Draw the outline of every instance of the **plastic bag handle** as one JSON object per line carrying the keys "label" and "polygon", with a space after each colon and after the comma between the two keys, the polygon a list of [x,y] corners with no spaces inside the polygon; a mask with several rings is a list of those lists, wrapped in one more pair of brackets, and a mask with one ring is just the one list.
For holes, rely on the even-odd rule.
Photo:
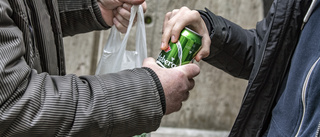
{"label": "plastic bag handle", "polygon": [[136,50],[139,54],[137,61],[142,61],[140,62],[136,62],[142,65],[143,62],[142,62],[147,56],[147,51],[146,34],[145,29],[144,14],[142,6],[140,4],[138,11],[137,16],[138,14],[137,23],[137,29],[138,27],[136,34]]}
{"label": "plastic bag handle", "polygon": [[[137,23],[136,40],[136,44],[135,42],[136,48],[136,52],[138,52],[140,54],[136,60],[137,62],[135,63],[143,65],[142,64],[143,59],[147,57],[147,54],[146,47],[142,47],[147,45],[146,42],[145,27],[144,20],[144,16],[143,9],[141,5],[135,5],[131,7],[131,13],[129,23],[126,34],[125,35],[122,41],[122,43],[120,49],[120,54],[118,55],[125,55],[125,51],[130,32],[132,28],[135,17],[137,14],[137,20],[136,25]],[[122,57],[118,56],[117,60],[121,60]],[[140,40],[140,38],[142,38],[145,40]],[[141,44],[141,42],[144,42],[144,44]],[[118,70],[120,70],[119,68]]]}
{"label": "plastic bag handle", "polygon": [[[108,40],[105,46],[104,47],[102,56],[99,62],[97,67],[96,74],[101,74],[113,72],[117,72],[121,70],[121,65],[123,61],[123,58],[126,57],[126,48],[129,35],[133,25],[134,20],[137,14],[137,20],[136,25],[137,23],[136,38],[136,48],[135,52],[138,53],[135,60],[135,67],[141,67],[142,65],[142,61],[147,57],[146,36],[144,20],[143,9],[141,5],[135,5],[131,7],[131,13],[128,26],[127,31],[122,41],[120,33],[114,25],[112,26],[110,36],[109,34]],[[114,54],[111,61],[110,57],[109,59],[103,59],[103,58],[105,54]]]}

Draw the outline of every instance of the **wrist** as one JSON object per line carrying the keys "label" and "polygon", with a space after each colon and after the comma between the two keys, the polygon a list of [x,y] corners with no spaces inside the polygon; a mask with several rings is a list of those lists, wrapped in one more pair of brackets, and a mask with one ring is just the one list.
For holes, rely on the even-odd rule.
{"label": "wrist", "polygon": [[102,17],[104,21],[108,26],[112,26],[113,24],[113,20],[112,22],[113,18],[113,11],[105,8],[100,2],[100,0],[98,0],[98,5],[101,12]]}
{"label": "wrist", "polygon": [[155,83],[157,87],[157,89],[159,94],[162,107],[163,115],[166,113],[166,101],[164,91],[161,83],[156,73],[151,69],[147,67],[141,67],[146,70],[150,73],[152,78],[153,78]]}

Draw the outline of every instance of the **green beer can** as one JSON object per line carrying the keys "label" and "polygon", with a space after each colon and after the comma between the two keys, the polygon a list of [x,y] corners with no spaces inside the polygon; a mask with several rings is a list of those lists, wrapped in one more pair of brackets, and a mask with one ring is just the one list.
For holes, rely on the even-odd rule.
{"label": "green beer can", "polygon": [[181,31],[180,37],[177,43],[172,43],[170,40],[169,46],[166,50],[162,50],[156,61],[159,66],[166,68],[171,68],[190,63],[190,62],[196,55],[201,48],[201,44],[202,36],[190,29],[186,27]]}

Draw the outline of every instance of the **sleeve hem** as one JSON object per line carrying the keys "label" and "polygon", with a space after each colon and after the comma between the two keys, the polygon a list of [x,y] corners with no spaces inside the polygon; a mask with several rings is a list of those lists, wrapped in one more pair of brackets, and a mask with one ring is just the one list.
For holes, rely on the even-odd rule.
{"label": "sleeve hem", "polygon": [[100,8],[98,4],[98,1],[97,0],[93,0],[92,3],[92,5],[94,13],[95,14],[97,19],[100,24],[106,28],[111,28],[109,27],[111,26],[107,25],[102,16]]}
{"label": "sleeve hem", "polygon": [[145,67],[142,68],[146,70],[151,74],[151,76],[154,80],[157,87],[158,92],[160,97],[162,108],[163,114],[167,113],[166,112],[166,107],[165,96],[163,88],[159,79],[157,75],[152,69]]}

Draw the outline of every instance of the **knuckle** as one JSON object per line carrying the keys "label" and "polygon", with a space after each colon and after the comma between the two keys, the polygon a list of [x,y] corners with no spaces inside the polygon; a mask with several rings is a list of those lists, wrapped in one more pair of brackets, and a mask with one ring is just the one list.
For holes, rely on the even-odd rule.
{"label": "knuckle", "polygon": [[171,25],[170,26],[174,25],[174,21],[173,20],[169,20],[167,23],[167,25]]}
{"label": "knuckle", "polygon": [[120,23],[116,23],[118,24],[115,24],[116,28],[121,32],[123,33],[124,30],[122,29],[124,29],[122,25]]}
{"label": "knuckle", "polygon": [[119,14],[115,16],[120,23],[121,21],[122,23],[123,19]]}
{"label": "knuckle", "polygon": [[126,33],[127,29],[121,29],[120,32],[122,33]]}
{"label": "knuckle", "polygon": [[181,79],[185,78],[185,74],[183,72],[179,72],[178,74],[177,72],[177,78]]}
{"label": "knuckle", "polygon": [[117,7],[116,10],[119,14],[120,12],[120,11],[122,8],[121,7]]}
{"label": "knuckle", "polygon": [[182,107],[182,103],[181,101],[177,107],[176,111],[179,111]]}
{"label": "knuckle", "polygon": [[165,16],[168,17],[170,17],[172,13],[173,12],[167,12]]}
{"label": "knuckle", "polygon": [[175,9],[171,12],[174,13],[175,13],[179,11],[179,9]]}
{"label": "knuckle", "polygon": [[185,6],[181,7],[181,10],[189,10],[189,8]]}
{"label": "knuckle", "polygon": [[193,83],[190,84],[189,90],[193,89],[195,85],[194,81]]}
{"label": "knuckle", "polygon": [[118,22],[118,19],[116,23],[115,21],[114,24],[118,30],[121,28],[121,24]]}
{"label": "knuckle", "polygon": [[188,90],[185,94],[184,99],[183,97],[183,101],[185,101],[189,98],[189,94],[190,94]]}
{"label": "knuckle", "polygon": [[199,12],[195,10],[191,10],[193,11],[190,11],[191,16],[194,17],[200,16]]}
{"label": "knuckle", "polygon": [[123,6],[125,9],[130,10],[132,6],[132,5],[128,3],[124,3]]}
{"label": "knuckle", "polygon": [[190,94],[189,90],[186,95],[186,100],[189,98]]}
{"label": "knuckle", "polygon": [[205,56],[208,56],[210,53],[210,51],[208,50],[206,50],[201,53]]}
{"label": "knuckle", "polygon": [[173,27],[172,29],[172,33],[175,34],[179,34],[180,30],[181,32],[180,28],[176,27]]}
{"label": "knuckle", "polygon": [[117,8],[118,14],[119,14],[123,16],[126,14],[126,10],[123,8],[119,7]]}

